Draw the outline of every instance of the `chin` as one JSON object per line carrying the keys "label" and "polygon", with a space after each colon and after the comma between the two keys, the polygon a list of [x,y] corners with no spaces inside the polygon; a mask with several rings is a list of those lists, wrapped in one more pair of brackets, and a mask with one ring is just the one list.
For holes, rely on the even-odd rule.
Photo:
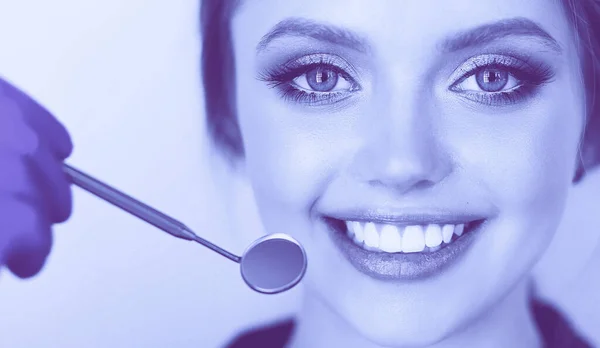
{"label": "chin", "polygon": [[[419,320],[415,320],[415,316],[407,315],[412,318],[412,323],[408,323],[395,317],[378,317],[377,320],[365,320],[362,318],[353,318],[353,325],[360,335],[369,341],[377,345],[385,347],[428,347],[444,340],[454,332],[451,328],[455,326],[451,321],[447,321],[440,318],[433,317],[425,318],[422,315]],[[399,312],[398,316],[402,315]]]}
{"label": "chin", "polygon": [[[404,295],[400,299],[397,293],[379,294],[371,293],[369,297],[361,296],[352,298],[337,296],[333,296],[331,306],[336,309],[337,314],[356,332],[366,340],[383,347],[428,347],[444,340],[455,333],[467,324],[470,314],[477,310],[476,304],[465,303],[461,306],[455,304],[449,308],[430,303]],[[453,308],[464,308],[458,314]],[[443,297],[439,296],[439,300],[443,301]]]}

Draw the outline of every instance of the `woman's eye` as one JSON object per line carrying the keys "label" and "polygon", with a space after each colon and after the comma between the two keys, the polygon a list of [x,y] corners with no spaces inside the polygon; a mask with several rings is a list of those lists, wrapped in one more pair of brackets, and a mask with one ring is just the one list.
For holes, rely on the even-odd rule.
{"label": "woman's eye", "polygon": [[552,81],[555,73],[552,67],[546,63],[529,58],[519,58],[508,55],[491,54],[472,57],[462,64],[452,75],[451,80],[455,81],[450,85],[449,90],[456,93],[461,97],[470,101],[493,107],[500,107],[518,104],[529,100],[546,84]]}
{"label": "woman's eye", "polygon": [[343,77],[341,73],[334,69],[322,66],[319,66],[312,68],[301,75],[293,79],[293,83],[304,90],[311,92],[330,92],[347,91],[352,89],[352,84],[347,79]]}
{"label": "woman's eye", "polygon": [[479,69],[474,73],[455,86],[456,89],[465,92],[483,92],[487,93],[506,92],[519,87],[523,83],[505,69],[493,67],[485,67],[480,69]]}
{"label": "woman's eye", "polygon": [[330,54],[320,53],[304,56],[281,65],[276,65],[259,74],[258,79],[267,83],[268,87],[275,89],[283,100],[292,104],[313,107],[333,105],[351,98],[362,89],[358,81],[359,75],[356,69],[343,57]]}

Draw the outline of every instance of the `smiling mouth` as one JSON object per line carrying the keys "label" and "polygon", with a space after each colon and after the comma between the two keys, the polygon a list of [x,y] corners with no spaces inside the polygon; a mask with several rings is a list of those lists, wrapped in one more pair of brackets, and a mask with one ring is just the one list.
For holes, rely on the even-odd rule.
{"label": "smiling mouth", "polygon": [[334,243],[350,263],[361,272],[373,278],[381,280],[412,280],[426,278],[440,273],[448,268],[466,252],[489,219],[479,216],[454,216],[448,217],[414,216],[397,219],[379,218],[367,215],[359,217],[340,217],[322,216],[322,220],[325,224]]}

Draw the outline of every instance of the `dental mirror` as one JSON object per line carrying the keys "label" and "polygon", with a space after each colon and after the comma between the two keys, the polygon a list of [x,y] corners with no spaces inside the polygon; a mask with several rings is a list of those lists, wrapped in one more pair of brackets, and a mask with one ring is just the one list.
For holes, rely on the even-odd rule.
{"label": "dental mirror", "polygon": [[241,258],[241,274],[244,280],[249,287],[258,292],[268,294],[276,294],[290,289],[300,282],[304,275],[307,267],[307,260],[305,252],[302,246],[296,241],[290,237],[284,234],[272,234],[260,238],[251,244],[246,250]]}
{"label": "dental mirror", "polygon": [[240,264],[242,278],[251,289],[264,294],[275,294],[283,292],[292,288],[300,282],[304,275],[307,267],[307,259],[303,247],[291,237],[281,233],[264,236],[255,241],[247,248],[242,257],[237,256],[198,236],[189,228],[182,223],[167,215],[88,175],[69,165],[63,164],[63,170],[72,183],[94,195],[151,224],[175,237],[196,242],[229,259]]}

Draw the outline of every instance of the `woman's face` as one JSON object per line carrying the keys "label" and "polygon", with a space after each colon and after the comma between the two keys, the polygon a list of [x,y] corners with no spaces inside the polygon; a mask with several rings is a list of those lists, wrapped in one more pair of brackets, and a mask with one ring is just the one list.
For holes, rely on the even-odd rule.
{"label": "woman's face", "polygon": [[516,286],[548,246],[561,215],[578,157],[578,144],[584,120],[583,96],[575,41],[560,3],[549,0],[404,0],[306,0],[302,1],[246,0],[232,20],[236,68],[238,113],[246,152],[245,163],[267,231],[293,234],[305,247],[310,261],[304,285],[364,336],[380,343],[425,343],[439,340],[490,308]]}

